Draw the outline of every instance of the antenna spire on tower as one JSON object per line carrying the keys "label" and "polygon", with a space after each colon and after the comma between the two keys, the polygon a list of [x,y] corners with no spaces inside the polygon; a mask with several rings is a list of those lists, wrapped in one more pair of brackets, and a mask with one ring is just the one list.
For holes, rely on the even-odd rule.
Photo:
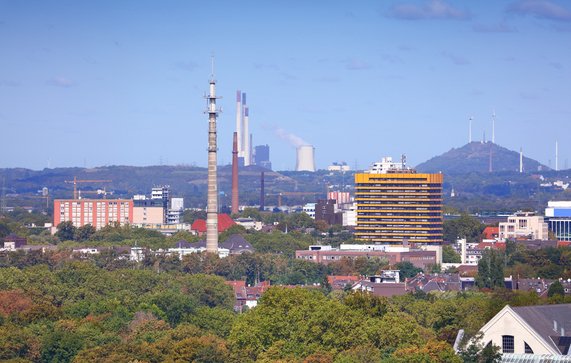
{"label": "antenna spire on tower", "polygon": [[212,81],[214,79],[215,69],[215,58],[213,53],[212,52],[211,59],[211,77]]}

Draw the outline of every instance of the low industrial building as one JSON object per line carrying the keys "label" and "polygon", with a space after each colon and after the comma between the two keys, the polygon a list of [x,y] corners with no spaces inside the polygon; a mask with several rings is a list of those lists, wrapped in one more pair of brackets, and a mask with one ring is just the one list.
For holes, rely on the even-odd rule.
{"label": "low industrial building", "polygon": [[369,258],[375,257],[386,259],[391,266],[400,262],[410,262],[416,267],[426,269],[439,263],[437,258],[438,254],[437,251],[429,251],[418,249],[412,249],[408,247],[385,246],[377,245],[341,245],[340,248],[333,248],[330,246],[310,246],[308,250],[297,250],[294,256],[298,259],[302,259],[326,265],[330,263],[339,261],[345,258],[354,259],[362,257]]}

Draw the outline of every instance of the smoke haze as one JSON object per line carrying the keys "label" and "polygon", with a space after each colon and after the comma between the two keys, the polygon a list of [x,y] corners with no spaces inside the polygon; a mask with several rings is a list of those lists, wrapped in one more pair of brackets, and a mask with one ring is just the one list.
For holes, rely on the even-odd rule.
{"label": "smoke haze", "polygon": [[296,147],[304,146],[306,145],[310,145],[309,143],[304,140],[300,137],[285,130],[281,128],[276,128],[275,131],[276,135],[287,142]]}

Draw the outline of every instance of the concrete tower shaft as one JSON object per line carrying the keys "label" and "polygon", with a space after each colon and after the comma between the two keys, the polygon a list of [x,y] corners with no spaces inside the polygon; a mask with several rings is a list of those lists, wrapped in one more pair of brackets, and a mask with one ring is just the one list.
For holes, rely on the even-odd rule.
{"label": "concrete tower shaft", "polygon": [[217,173],[217,135],[216,126],[217,116],[219,111],[216,107],[216,82],[213,75],[209,83],[209,96],[206,95],[208,107],[207,111],[209,119],[208,138],[208,173],[207,180],[208,190],[207,195],[206,248],[207,252],[218,253],[218,202]]}
{"label": "concrete tower shaft", "polygon": [[249,110],[248,106],[244,106],[244,116],[243,129],[244,147],[243,151],[244,161],[244,165],[247,166],[251,165],[251,157],[250,152],[251,148],[250,145],[249,122]]}
{"label": "concrete tower shaft", "polygon": [[232,163],[232,200],[231,213],[236,215],[239,211],[239,207],[238,174],[238,148],[237,150],[238,139],[237,132],[234,132],[233,137]]}
{"label": "concrete tower shaft", "polygon": [[[236,128],[237,138],[238,140],[242,140],[242,116],[243,112],[242,107],[242,94],[240,90],[237,90],[236,95]],[[240,153],[242,149],[240,143],[238,143],[238,153]]]}

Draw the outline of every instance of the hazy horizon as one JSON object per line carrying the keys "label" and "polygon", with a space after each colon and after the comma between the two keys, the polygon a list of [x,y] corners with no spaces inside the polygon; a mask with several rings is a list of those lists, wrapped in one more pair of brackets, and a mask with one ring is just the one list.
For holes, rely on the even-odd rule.
{"label": "hazy horizon", "polygon": [[292,170],[295,165],[295,149],[284,135],[295,135],[314,146],[318,169],[340,160],[362,169],[383,156],[399,157],[403,152],[413,166],[468,142],[468,118],[473,117],[473,140],[491,139],[492,112],[496,114],[495,143],[514,151],[523,146],[525,155],[554,168],[555,140],[559,141],[559,168],[563,168],[571,153],[571,146],[563,139],[571,130],[570,78],[571,42],[571,3],[559,0],[522,0],[498,2],[426,1],[364,1],[356,4],[339,1],[211,2],[161,1],[86,2],[68,1],[0,1],[0,42],[4,51],[0,61],[0,121],[2,133],[0,168],[21,167],[39,170],[49,167],[89,167],[109,165],[206,165],[207,121],[203,96],[208,87],[211,53],[216,57],[215,69],[221,113],[218,124],[219,165],[229,164],[235,120],[235,91],[247,92],[253,145],[268,144],[274,170]]}

